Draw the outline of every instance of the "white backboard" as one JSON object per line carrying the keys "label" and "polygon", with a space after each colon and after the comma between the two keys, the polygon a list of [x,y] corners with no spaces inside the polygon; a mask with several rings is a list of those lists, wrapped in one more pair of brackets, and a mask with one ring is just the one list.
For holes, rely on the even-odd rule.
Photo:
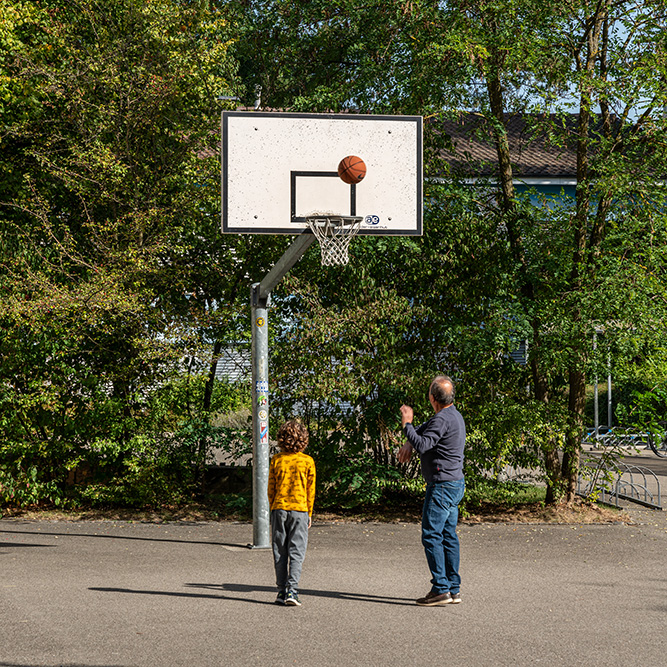
{"label": "white backboard", "polygon": [[[422,235],[422,118],[418,116],[378,116],[347,114],[311,114],[248,112],[222,112],[222,232],[230,233],[296,234],[308,230],[304,216],[316,212],[363,217],[360,233],[368,235]],[[351,154],[365,161],[368,173],[360,183],[348,186],[338,177],[337,168],[340,161]]]}

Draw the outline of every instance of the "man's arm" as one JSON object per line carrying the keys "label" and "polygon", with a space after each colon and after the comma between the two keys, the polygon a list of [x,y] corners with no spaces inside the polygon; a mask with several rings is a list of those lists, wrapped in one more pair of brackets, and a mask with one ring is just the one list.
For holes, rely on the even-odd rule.
{"label": "man's arm", "polygon": [[[410,459],[412,455],[413,449],[409,442],[406,442],[399,450],[397,456],[399,463],[407,463]],[[406,424],[411,424],[414,417],[414,411],[410,406],[402,405],[400,409],[401,415],[402,428],[405,429]]]}
{"label": "man's arm", "polygon": [[441,439],[445,432],[446,428],[443,430],[443,425],[442,420],[432,418],[415,429],[411,423],[407,423],[404,429],[404,433],[413,450],[420,454],[422,454],[436,446]]}
{"label": "man's arm", "polygon": [[409,442],[406,442],[399,450],[397,456],[399,463],[407,463],[410,459],[413,453],[413,449]]}

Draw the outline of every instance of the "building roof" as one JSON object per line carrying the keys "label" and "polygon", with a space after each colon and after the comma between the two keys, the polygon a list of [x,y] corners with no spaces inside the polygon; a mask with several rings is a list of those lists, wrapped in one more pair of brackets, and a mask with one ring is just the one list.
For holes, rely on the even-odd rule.
{"label": "building roof", "polygon": [[[563,120],[552,117],[522,114],[507,114],[505,122],[507,128],[511,160],[515,179],[528,178],[561,178],[574,179],[576,175],[576,149],[572,142],[568,146],[549,131],[555,123],[560,123],[561,128],[573,131],[578,116],[572,115]],[[443,152],[443,157],[454,174],[470,177],[484,177],[495,176],[497,172],[497,153],[488,120],[478,113],[462,112],[457,118],[433,120],[438,124],[434,131],[442,131],[451,141],[450,149]]]}
{"label": "building roof", "polygon": [[[579,114],[549,114],[512,113],[505,114],[504,123],[507,131],[514,179],[557,179],[576,180],[577,159],[576,154],[576,139]],[[478,112],[461,111],[457,114],[444,117],[439,115],[425,118],[425,132],[431,131],[444,137],[446,148],[439,153],[449,167],[449,173],[468,178],[497,178],[497,151],[494,141],[490,120]],[[199,152],[199,157],[211,157],[219,154],[219,147],[215,149],[207,148]],[[601,118],[593,116],[592,120],[591,135],[599,133]]]}

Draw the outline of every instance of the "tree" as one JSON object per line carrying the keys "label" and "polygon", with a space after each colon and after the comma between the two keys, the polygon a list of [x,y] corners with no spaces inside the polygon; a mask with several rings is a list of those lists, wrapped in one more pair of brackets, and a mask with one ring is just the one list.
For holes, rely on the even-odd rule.
{"label": "tree", "polygon": [[[162,494],[164,477],[190,473],[192,461],[201,461],[205,440],[185,440],[178,435],[185,423],[206,425],[217,405],[209,368],[212,342],[238,336],[238,302],[244,303],[247,275],[262,271],[267,242],[243,238],[219,239],[219,163],[216,150],[221,95],[229,94],[235,80],[235,63],[227,51],[236,34],[220,3],[199,3],[86,0],[69,3],[1,0],[0,60],[9,77],[1,77],[2,109],[0,208],[0,283],[2,291],[0,347],[2,462],[14,477],[36,468],[41,479],[62,481],[82,460],[115,476],[122,495],[140,478],[151,493]],[[202,370],[201,358],[210,357]]]}
{"label": "tree", "polygon": [[[511,49],[500,39],[487,44],[489,56],[479,61],[480,75],[486,80],[490,115],[498,153],[500,201],[511,249],[519,268],[526,314],[531,316],[531,365],[536,398],[546,405],[557,399],[564,377],[567,388],[567,421],[566,438],[560,470],[556,447],[546,449],[550,498],[557,496],[560,478],[568,501],[575,495],[584,417],[587,375],[591,372],[592,343],[596,326],[614,329],[613,323],[623,323],[615,337],[627,337],[630,326],[638,339],[642,334],[637,318],[652,312],[652,320],[665,321],[651,303],[660,287],[654,280],[654,271],[663,272],[662,258],[653,252],[653,242],[643,243],[658,228],[662,228],[663,189],[655,182],[664,174],[665,154],[655,139],[665,134],[663,113],[665,72],[664,41],[657,36],[665,18],[661,3],[643,3],[641,10],[634,2],[575,3],[555,7],[548,23],[536,22],[545,57],[527,60],[545,101],[544,108],[531,103],[534,110],[552,112],[540,118],[534,131],[550,133],[553,146],[571,145],[576,149],[577,183],[575,200],[553,215],[559,246],[550,250],[568,270],[546,271],[539,264],[530,266],[524,242],[542,228],[527,217],[512,186],[512,171],[506,139],[506,94],[513,86],[515,67]],[[492,3],[466,3],[473,31],[486,30],[485,35],[508,34],[497,27],[507,19],[506,7]],[[646,259],[640,272],[631,257],[638,252]],[[636,204],[639,197],[648,205],[641,213]],[[631,288],[636,298],[623,300]],[[574,126],[567,113],[576,110]],[[548,303],[560,304],[560,308],[549,307]]]}
{"label": "tree", "polygon": [[[368,2],[361,13],[354,4],[281,1],[248,4],[246,46],[262,55],[252,60],[241,52],[242,74],[251,86],[261,87],[263,105],[305,111],[341,111],[419,113],[425,116],[426,187],[427,207],[424,238],[417,242],[358,243],[365,274],[373,271],[373,289],[407,300],[410,307],[409,323],[399,332],[412,346],[394,346],[384,353],[399,357],[415,378],[445,364],[459,375],[475,438],[487,458],[485,467],[540,447],[546,470],[549,501],[574,498],[584,414],[586,382],[600,362],[591,351],[594,331],[604,326],[619,369],[665,325],[662,240],[665,230],[663,176],[665,172],[664,135],[665,72],[664,9],[661,2],[558,2],[462,0],[447,2]],[[529,196],[517,193],[506,127],[511,113],[523,113],[533,121],[533,132],[555,150],[568,145],[577,152],[577,186],[574,201],[563,197],[536,206]],[[459,115],[462,109],[476,111],[486,121],[475,130],[495,145],[497,177],[472,194],[448,169],[446,157],[452,147],[438,119]],[[331,296],[323,280],[316,279],[331,318],[347,321],[358,301],[350,295],[361,280],[353,268],[344,274],[352,287]],[[528,340],[530,376],[506,364],[511,340]],[[394,367],[395,363],[373,350],[374,364]],[[418,364],[408,364],[418,349]]]}

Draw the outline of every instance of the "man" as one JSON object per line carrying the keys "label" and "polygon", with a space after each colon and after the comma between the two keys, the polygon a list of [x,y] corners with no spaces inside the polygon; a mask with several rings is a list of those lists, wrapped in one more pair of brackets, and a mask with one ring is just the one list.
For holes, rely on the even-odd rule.
{"label": "man", "polygon": [[463,469],[464,448],[466,435],[464,419],[454,405],[455,388],[452,379],[441,374],[432,381],[429,391],[429,399],[436,415],[416,428],[412,424],[414,413],[411,407],[403,404],[400,409],[403,429],[408,442],[399,450],[398,460],[407,463],[414,449],[420,456],[423,476],[427,484],[422,517],[422,540],[428,565],[432,575],[430,592],[415,602],[421,606],[435,606],[461,602],[459,567],[459,542],[456,530],[458,518],[458,506],[463,497],[465,488]]}

